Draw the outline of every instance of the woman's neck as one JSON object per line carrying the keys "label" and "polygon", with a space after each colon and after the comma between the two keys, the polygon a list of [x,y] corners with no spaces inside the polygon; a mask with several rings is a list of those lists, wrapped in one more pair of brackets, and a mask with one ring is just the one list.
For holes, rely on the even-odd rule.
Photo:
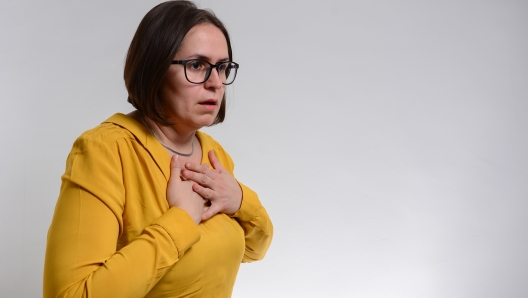
{"label": "woman's neck", "polygon": [[161,142],[175,151],[187,153],[192,151],[193,144],[195,137],[196,130],[191,129],[187,129],[181,125],[175,124],[170,126],[166,126],[160,125],[147,117],[143,117],[138,111],[135,111],[128,114],[128,115],[149,128]]}

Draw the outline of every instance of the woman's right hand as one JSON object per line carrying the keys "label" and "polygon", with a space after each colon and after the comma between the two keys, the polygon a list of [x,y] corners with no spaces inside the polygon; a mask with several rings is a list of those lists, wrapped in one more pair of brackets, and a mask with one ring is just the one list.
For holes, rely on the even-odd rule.
{"label": "woman's right hand", "polygon": [[193,191],[192,186],[197,183],[190,181],[182,181],[180,177],[181,173],[181,168],[179,156],[175,154],[171,159],[171,165],[170,163],[171,172],[167,187],[167,200],[170,207],[177,207],[185,210],[197,225],[201,222],[202,215],[204,211],[204,206],[205,200],[200,195]]}

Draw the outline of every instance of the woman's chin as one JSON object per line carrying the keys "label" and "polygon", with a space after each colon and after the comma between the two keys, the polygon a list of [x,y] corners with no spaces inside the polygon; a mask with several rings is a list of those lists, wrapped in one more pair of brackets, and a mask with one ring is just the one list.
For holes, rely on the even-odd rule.
{"label": "woman's chin", "polygon": [[216,118],[216,114],[214,115],[206,115],[197,121],[195,123],[197,128],[199,129],[203,127],[206,127],[211,126]]}

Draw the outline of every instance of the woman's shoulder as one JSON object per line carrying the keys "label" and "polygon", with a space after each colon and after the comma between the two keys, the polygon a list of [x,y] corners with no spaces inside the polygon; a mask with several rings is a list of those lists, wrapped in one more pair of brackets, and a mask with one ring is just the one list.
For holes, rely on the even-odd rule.
{"label": "woman's shoulder", "polygon": [[89,145],[94,146],[103,146],[114,145],[122,141],[128,142],[135,138],[133,134],[130,130],[125,127],[111,121],[109,121],[117,115],[117,114],[108,119],[97,126],[84,132],[78,137],[74,143],[74,147],[79,146],[85,146]]}

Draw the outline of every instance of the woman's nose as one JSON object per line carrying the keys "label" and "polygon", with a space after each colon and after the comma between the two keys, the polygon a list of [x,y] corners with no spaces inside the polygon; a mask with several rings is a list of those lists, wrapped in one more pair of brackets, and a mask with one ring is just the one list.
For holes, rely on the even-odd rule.
{"label": "woman's nose", "polygon": [[217,69],[215,68],[213,69],[211,69],[211,73],[209,77],[205,83],[206,88],[211,88],[218,89],[222,87],[223,85],[222,80],[221,80]]}

